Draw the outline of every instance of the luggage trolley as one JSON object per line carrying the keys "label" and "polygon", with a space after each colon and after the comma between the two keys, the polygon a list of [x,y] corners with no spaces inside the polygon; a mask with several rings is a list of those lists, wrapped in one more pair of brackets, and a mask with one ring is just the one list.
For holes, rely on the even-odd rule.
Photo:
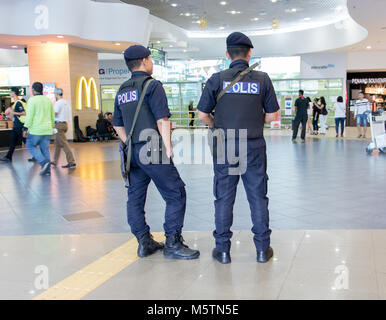
{"label": "luggage trolley", "polygon": [[369,153],[372,153],[373,151],[378,149],[384,153],[386,153],[386,112],[381,110],[376,112],[370,113],[372,112],[367,112],[367,116],[370,124],[372,140],[365,150]]}

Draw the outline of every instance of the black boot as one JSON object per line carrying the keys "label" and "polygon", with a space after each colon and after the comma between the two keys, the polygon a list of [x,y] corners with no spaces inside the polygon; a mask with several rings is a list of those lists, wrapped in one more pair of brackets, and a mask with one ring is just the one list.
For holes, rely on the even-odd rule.
{"label": "black boot", "polygon": [[200,253],[198,250],[194,250],[190,249],[187,245],[183,244],[183,239],[181,235],[177,234],[173,235],[168,237],[167,236],[164,250],[164,254],[165,258],[174,259],[187,260],[196,259],[199,257]]}
{"label": "black boot", "polygon": [[231,263],[231,257],[229,252],[223,252],[216,250],[218,249],[213,249],[212,256],[213,258],[222,264],[227,264]]}
{"label": "black boot", "polygon": [[146,257],[154,253],[158,250],[160,250],[164,248],[164,247],[163,243],[156,242],[153,238],[153,236],[149,233],[147,233],[141,237],[138,241],[139,245],[138,247],[137,254],[140,257]]}
{"label": "black boot", "polygon": [[266,251],[257,251],[257,262],[261,263],[265,263],[269,261],[272,258],[273,254],[273,250],[270,246]]}

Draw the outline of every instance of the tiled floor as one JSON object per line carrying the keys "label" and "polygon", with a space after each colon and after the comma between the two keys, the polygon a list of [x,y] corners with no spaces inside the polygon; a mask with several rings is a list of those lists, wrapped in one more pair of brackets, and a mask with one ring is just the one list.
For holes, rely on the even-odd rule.
{"label": "tiled floor", "polygon": [[[213,221],[212,164],[177,164],[186,186],[188,200],[184,231],[189,244],[195,243],[202,253],[199,260],[187,262],[165,261],[161,254],[135,262],[90,293],[85,299],[161,298],[166,299],[233,299],[306,299],[313,298],[330,299],[386,298],[386,215],[385,204],[386,156],[371,157],[365,151],[368,141],[330,138],[308,138],[305,144],[290,142],[289,131],[267,133],[270,212],[273,245],[276,259],[266,265],[256,265],[250,229],[251,225],[249,208],[243,188],[240,184],[234,211],[234,230],[243,230],[234,234],[232,253],[233,263],[228,266],[216,265],[211,258]],[[39,167],[26,161],[29,156],[26,150],[17,150],[12,165],[0,164],[0,264],[3,271],[0,276],[0,299],[29,299],[40,293],[35,286],[35,266],[46,265],[50,271],[50,286],[65,278],[114,249],[130,238],[125,215],[126,197],[120,174],[117,143],[99,143],[72,144],[79,166],[73,170],[53,169],[51,177],[39,177]],[[155,187],[151,183],[146,207],[148,220],[153,232],[162,232],[164,204]],[[334,268],[346,265],[349,269],[349,289],[334,288],[338,275]],[[177,286],[170,285],[170,278],[181,280]],[[141,285],[147,280],[153,284],[152,288]],[[190,137],[189,133],[182,133],[183,138]],[[175,134],[175,142],[180,140]]]}

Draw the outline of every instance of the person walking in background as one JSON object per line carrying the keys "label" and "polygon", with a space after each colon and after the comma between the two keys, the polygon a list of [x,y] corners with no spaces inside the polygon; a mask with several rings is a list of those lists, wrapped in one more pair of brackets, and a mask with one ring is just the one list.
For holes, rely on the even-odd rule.
{"label": "person walking in background", "polygon": [[[355,109],[354,114],[357,120],[357,122],[358,138],[362,138],[360,137],[366,138],[367,124],[367,117],[366,113],[370,111],[371,110],[371,106],[369,100],[364,98],[366,97],[364,95],[361,91],[361,93],[359,93],[359,98],[360,99],[355,102]],[[361,133],[361,124],[363,124],[363,136]]]}
{"label": "person walking in background", "polygon": [[19,100],[19,89],[14,86],[11,90],[10,95],[13,102],[13,107],[6,110],[6,117],[13,120],[13,128],[11,132],[10,142],[10,146],[8,151],[5,157],[1,158],[0,161],[5,162],[12,162],[13,154],[17,145],[21,144],[23,137],[23,130],[25,118],[25,107],[24,103]]}
{"label": "person walking in background", "polygon": [[42,168],[40,172],[41,175],[50,175],[50,158],[49,145],[55,123],[55,115],[52,103],[50,99],[43,95],[43,85],[39,81],[32,84],[32,91],[33,97],[30,98],[28,102],[25,126],[28,130],[26,146],[31,155],[35,158]]}
{"label": "person walking in background", "polygon": [[328,114],[326,102],[324,97],[321,97],[320,100],[320,134],[324,135],[326,134],[326,130],[328,127],[327,123],[328,121]]}
{"label": "person walking in background", "polygon": [[189,109],[189,117],[190,121],[189,123],[189,127],[193,127],[194,123],[195,112],[193,112],[197,110],[194,108],[193,107],[193,103],[195,102],[191,101],[190,102],[190,103],[188,107]]}
{"label": "person walking in background", "polygon": [[343,103],[343,97],[341,96],[340,95],[337,99],[337,101],[334,106],[335,116],[336,133],[336,137],[340,136],[339,135],[339,124],[341,127],[341,137],[343,137],[344,131],[345,122],[346,114],[345,107]]}
{"label": "person walking in background", "polygon": [[307,123],[308,119],[307,110],[309,107],[309,102],[304,96],[304,92],[303,90],[299,90],[299,97],[295,102],[295,112],[296,116],[295,116],[293,132],[292,141],[296,141],[297,136],[300,123],[302,124],[302,128],[301,137],[302,142],[305,142],[306,130]]}
{"label": "person walking in background", "polygon": [[67,101],[63,97],[63,90],[58,87],[55,91],[55,96],[56,102],[54,106],[55,118],[55,127],[57,131],[55,139],[55,147],[54,160],[51,164],[55,166],[57,165],[62,148],[65,153],[67,161],[67,165],[62,166],[62,168],[71,168],[76,166],[75,160],[66,137],[66,133],[68,130],[68,122],[71,121],[71,109]]}
{"label": "person walking in background", "polygon": [[318,131],[319,129],[318,124],[320,112],[319,103],[319,99],[317,98],[315,98],[313,102],[313,118],[312,122],[313,126],[313,135],[318,135]]}

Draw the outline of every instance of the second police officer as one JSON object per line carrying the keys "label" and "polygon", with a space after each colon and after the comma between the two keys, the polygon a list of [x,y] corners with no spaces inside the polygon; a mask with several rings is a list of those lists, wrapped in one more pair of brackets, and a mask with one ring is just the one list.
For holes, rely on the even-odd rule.
{"label": "second police officer", "polygon": [[[169,121],[170,114],[166,95],[161,83],[150,76],[153,72],[153,64],[150,50],[140,45],[135,45],[128,48],[124,53],[124,58],[128,68],[132,72],[131,79],[122,84],[115,98],[114,127],[122,142],[126,144],[130,151],[127,155],[127,160],[129,164],[127,184],[128,191],[127,212],[127,218],[132,232],[138,240],[138,256],[143,257],[150,255],[163,248],[164,257],[174,259],[195,259],[199,257],[199,251],[190,249],[184,243],[181,235],[186,207],[186,198],[185,185],[171,159],[172,153],[171,133]],[[166,239],[165,245],[154,240],[150,232],[150,228],[146,222],[145,215],[145,205],[148,186],[152,180],[166,203],[165,220],[164,227]],[[149,130],[155,132],[158,140],[160,133],[168,159],[167,163],[156,161],[146,162],[141,155],[147,147],[147,141],[142,141],[141,134]]]}
{"label": "second police officer", "polygon": [[[249,68],[253,45],[247,36],[239,32],[234,32],[226,38],[227,50],[226,55],[232,62],[229,69],[214,74],[207,82],[198,105],[198,118],[211,128],[225,130],[232,129],[236,134],[234,138],[237,154],[237,145],[241,145],[240,141],[243,131],[247,133],[245,137],[246,150],[244,154],[245,170],[236,174],[231,172],[231,168],[235,166],[234,162],[230,160],[228,150],[224,162],[219,161],[217,152],[221,149],[218,144],[225,144],[225,149],[229,149],[228,142],[229,137],[226,132],[223,140],[217,138],[217,150],[213,150],[214,164],[215,227],[213,234],[216,246],[212,254],[214,259],[224,264],[231,262],[230,250],[232,233],[231,228],[233,221],[233,206],[235,201],[237,186],[241,175],[250,207],[254,237],[254,242],[257,252],[257,262],[266,263],[273,255],[273,251],[270,245],[270,235],[267,190],[268,177],[266,171],[267,167],[266,146],[263,134],[264,122],[268,123],[277,119],[279,107],[274,89],[269,76],[265,73],[257,71],[252,71],[253,67]],[[243,161],[240,149],[239,162]]]}

